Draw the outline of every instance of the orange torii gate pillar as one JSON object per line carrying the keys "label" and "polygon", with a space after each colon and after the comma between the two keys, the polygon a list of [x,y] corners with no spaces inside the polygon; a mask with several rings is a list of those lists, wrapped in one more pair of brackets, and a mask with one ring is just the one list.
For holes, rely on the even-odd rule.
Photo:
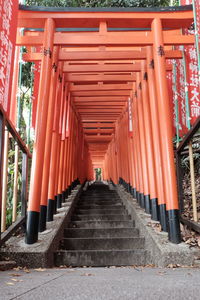
{"label": "orange torii gate pillar", "polygon": [[157,93],[157,97],[159,120],[160,137],[161,141],[161,146],[162,166],[164,173],[164,181],[166,197],[166,207],[168,219],[168,226],[169,240],[175,243],[179,243],[181,240],[180,230],[179,213],[177,186],[175,166],[174,161],[173,138],[171,122],[171,115],[169,99],[167,82],[166,77],[165,56],[163,38],[162,24],[160,18],[155,18],[152,22],[152,31],[154,39],[153,51],[155,70],[156,83]]}

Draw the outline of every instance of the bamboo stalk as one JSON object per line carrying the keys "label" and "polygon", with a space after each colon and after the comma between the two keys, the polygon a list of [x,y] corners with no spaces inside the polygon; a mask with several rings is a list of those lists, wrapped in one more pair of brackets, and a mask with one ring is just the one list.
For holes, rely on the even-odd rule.
{"label": "bamboo stalk", "polygon": [[190,140],[189,147],[189,152],[190,168],[191,183],[192,195],[193,212],[193,218],[195,222],[198,222],[197,207],[196,195],[195,186],[195,181],[194,168],[193,151],[192,147],[192,143]]}
{"label": "bamboo stalk", "polygon": [[16,143],[15,148],[15,158],[14,175],[14,179],[13,196],[13,205],[12,218],[12,222],[15,222],[17,217],[17,200],[18,196],[17,198],[18,190],[18,170],[19,154],[19,147]]}
{"label": "bamboo stalk", "polygon": [[1,232],[4,232],[6,229],[6,213],[7,195],[7,182],[8,176],[7,172],[8,166],[8,147],[9,133],[6,127],[5,132],[5,138],[4,149],[3,166],[2,186],[2,208],[1,225]]}

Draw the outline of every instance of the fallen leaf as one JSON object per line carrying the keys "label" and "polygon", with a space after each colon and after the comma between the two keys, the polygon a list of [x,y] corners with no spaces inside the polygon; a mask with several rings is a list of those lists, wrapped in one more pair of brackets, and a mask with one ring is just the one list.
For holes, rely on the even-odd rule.
{"label": "fallen leaf", "polygon": [[13,278],[10,280],[17,282],[22,282],[24,280],[15,279],[17,278]]}
{"label": "fallen leaf", "polygon": [[7,285],[14,285],[14,283],[10,282],[6,282]]}
{"label": "fallen leaf", "polygon": [[36,268],[38,269],[33,269],[38,272],[43,272],[47,270],[44,268]]}
{"label": "fallen leaf", "polygon": [[166,267],[169,268],[174,268],[172,269],[180,267],[180,264],[170,264]]}
{"label": "fallen leaf", "polygon": [[20,266],[13,268],[14,271],[18,271],[22,269],[22,267],[18,267]]}
{"label": "fallen leaf", "polygon": [[197,238],[197,243],[200,248],[200,236],[198,237]]}
{"label": "fallen leaf", "polygon": [[93,276],[93,274],[89,273],[85,273],[85,274],[80,275],[82,276]]}
{"label": "fallen leaf", "polygon": [[159,270],[158,275],[165,275],[167,273],[164,271],[160,271]]}
{"label": "fallen leaf", "polygon": [[8,275],[11,275],[9,276],[20,277],[21,275],[22,274],[12,273]]}
{"label": "fallen leaf", "polygon": [[26,268],[23,268],[23,271],[26,273],[30,273],[30,270]]}

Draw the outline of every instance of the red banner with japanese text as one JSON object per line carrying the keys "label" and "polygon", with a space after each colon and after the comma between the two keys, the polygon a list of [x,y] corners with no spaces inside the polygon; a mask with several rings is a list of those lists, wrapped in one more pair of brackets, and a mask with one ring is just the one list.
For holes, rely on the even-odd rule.
{"label": "red banner with japanese text", "polygon": [[175,97],[178,104],[177,110],[178,118],[177,117],[178,124],[175,125],[177,125],[179,129],[179,133],[180,137],[187,133],[188,129],[187,128],[187,122],[186,107],[186,103],[185,84],[185,77],[183,61],[182,60],[178,60],[176,63],[176,90]]}
{"label": "red banner with japanese text", "polygon": [[3,107],[5,111],[9,114],[10,106],[11,93],[12,79],[14,60],[15,49],[16,35],[17,26],[18,6],[18,0],[0,0],[0,103]]}
{"label": "red banner with japanese text", "polygon": [[199,40],[199,50],[200,48],[200,2],[198,1],[197,0],[195,4],[196,12],[196,19],[197,29]]}
{"label": "red banner with japanese text", "polygon": [[[185,72],[184,76],[185,80],[185,91],[188,95],[189,116],[186,114],[185,118],[188,118],[192,126],[200,115],[200,86],[199,77],[200,71],[198,68],[197,50],[197,46],[196,44],[193,46],[184,46],[184,51],[185,61],[186,62],[182,61],[182,65],[185,65]],[[195,21],[197,25],[197,30],[196,34],[199,34],[196,36],[200,36],[200,2],[198,1],[194,1],[195,8],[196,12],[196,19]],[[195,26],[193,26],[189,29],[184,29],[184,34],[195,34]],[[181,5],[184,5],[193,4],[193,0],[181,0]]]}

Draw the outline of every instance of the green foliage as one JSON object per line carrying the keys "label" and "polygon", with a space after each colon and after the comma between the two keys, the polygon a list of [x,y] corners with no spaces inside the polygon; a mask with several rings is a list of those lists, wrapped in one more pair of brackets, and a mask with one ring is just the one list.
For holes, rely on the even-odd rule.
{"label": "green foliage", "polygon": [[[12,223],[13,201],[14,179],[15,159],[15,140],[11,137],[9,138],[8,155],[8,174],[7,193],[6,213],[6,223],[7,229]],[[22,169],[22,155],[20,150],[19,154],[18,171],[18,196],[17,215],[19,215],[21,211],[21,194],[20,194],[22,183],[22,175],[21,177]]]}
{"label": "green foliage", "polygon": [[57,7],[149,7],[164,6],[168,6],[169,4],[169,0],[26,0],[26,5],[46,6]]}
{"label": "green foliage", "polygon": [[31,83],[31,68],[32,64],[31,62],[27,62],[22,64],[22,69],[21,84],[22,86],[28,88],[26,89],[30,89]]}

